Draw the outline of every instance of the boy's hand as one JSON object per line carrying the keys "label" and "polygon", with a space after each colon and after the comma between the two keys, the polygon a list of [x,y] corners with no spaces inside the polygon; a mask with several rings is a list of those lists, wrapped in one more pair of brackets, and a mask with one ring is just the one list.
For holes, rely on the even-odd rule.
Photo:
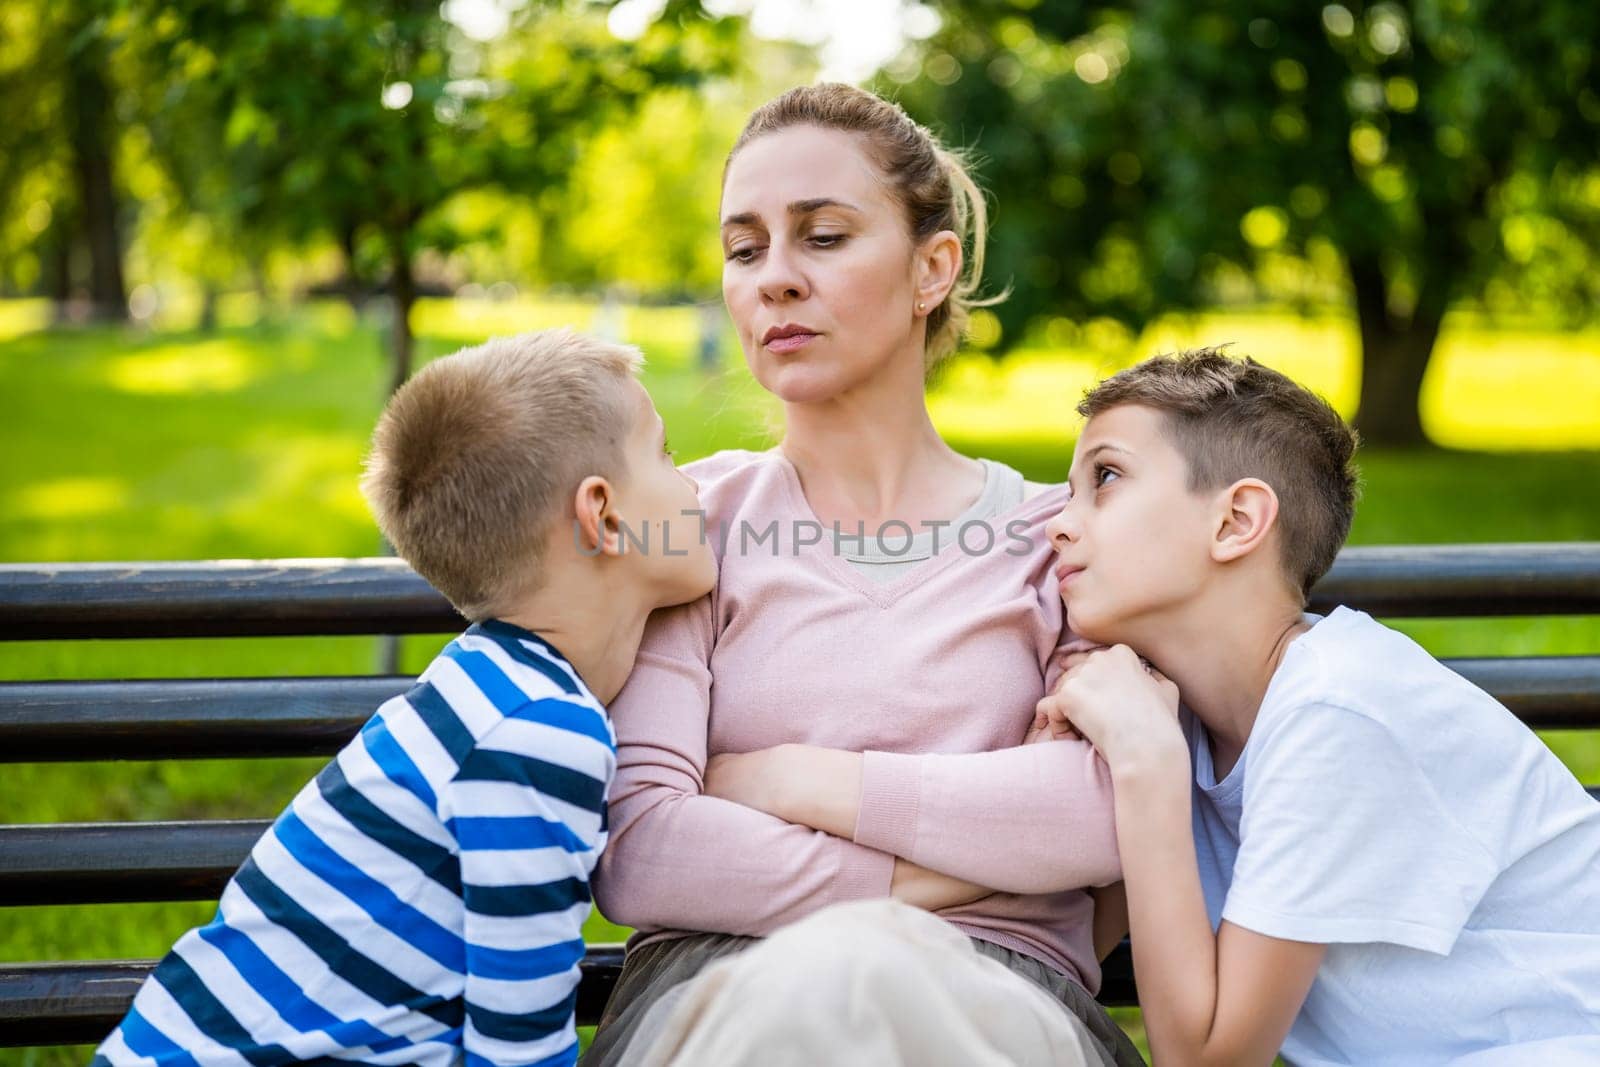
{"label": "boy's hand", "polygon": [[1074,729],[1092,744],[1114,769],[1122,759],[1132,757],[1154,745],[1165,747],[1182,738],[1177,729],[1178,692],[1176,686],[1144,663],[1130,648],[1121,645],[1083,655],[1062,677],[1053,693],[1040,700],[1035,711],[1049,721],[1051,730]]}
{"label": "boy's hand", "polygon": [[1035,719],[1025,734],[1023,741],[1023,745],[1030,745],[1038,742],[1055,740],[1048,717],[1042,714],[1036,713]]}
{"label": "boy's hand", "polygon": [[[1094,653],[1105,650],[1110,646],[1098,646],[1086,648],[1073,648],[1058,652],[1054,657],[1054,662],[1060,669],[1063,675],[1086,662]],[[1058,676],[1056,688],[1060,686],[1061,678]]]}
{"label": "boy's hand", "polygon": [[[1054,720],[1042,710],[1043,704],[1042,700],[1033,722],[1024,739],[1024,745],[1050,740],[1082,740],[1082,735],[1066,720]],[[1058,692],[1066,676],[1073,668],[1086,661],[1097,649],[1078,648],[1056,654],[1054,661],[1061,671],[1052,694]]]}

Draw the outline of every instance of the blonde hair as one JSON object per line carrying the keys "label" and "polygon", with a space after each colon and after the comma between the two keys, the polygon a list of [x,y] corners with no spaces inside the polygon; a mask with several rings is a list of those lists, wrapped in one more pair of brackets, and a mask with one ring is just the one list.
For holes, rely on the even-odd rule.
{"label": "blonde hair", "polygon": [[1269,484],[1279,498],[1278,526],[1282,566],[1304,598],[1331,566],[1351,527],[1358,490],[1358,476],[1352,462],[1358,437],[1326,400],[1280,373],[1249,358],[1232,359],[1217,348],[1201,348],[1148,359],[1109,378],[1087,391],[1077,410],[1087,418],[1126,404],[1148,407],[1163,414],[1166,434],[1188,463],[1188,488],[1192,491],[1219,489],[1245,477],[1257,477]]}
{"label": "blonde hair", "polygon": [[801,125],[859,134],[906,214],[911,239],[916,243],[941,230],[954,231],[963,247],[963,270],[945,299],[928,313],[925,364],[930,369],[955,349],[965,334],[972,309],[998,303],[1004,295],[986,299],[977,298],[983,274],[988,223],[985,199],[959,154],[942,146],[935,136],[911,119],[899,106],[862,89],[839,83],[824,83],[791,89],[754,112],[730,151],[728,165],[746,144],[761,136]]}
{"label": "blonde hair", "polygon": [[430,363],[394,394],[376,425],[361,487],[381,530],[402,557],[469,619],[478,620],[507,611],[538,582],[547,539],[581,479],[592,474],[615,479],[626,475],[624,442],[639,416],[638,402],[624,386],[637,372],[643,361],[637,349],[603,342],[565,330],[550,330],[493,339]]}

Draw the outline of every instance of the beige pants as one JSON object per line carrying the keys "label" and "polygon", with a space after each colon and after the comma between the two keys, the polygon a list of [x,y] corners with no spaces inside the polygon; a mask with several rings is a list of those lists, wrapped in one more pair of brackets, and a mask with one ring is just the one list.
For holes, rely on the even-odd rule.
{"label": "beige pants", "polygon": [[755,947],[710,965],[700,975],[676,986],[651,1007],[620,1060],[627,1067],[797,1067],[906,1064],[918,1067],[982,1067],[1008,1065],[1077,1067],[1105,1062],[1084,1024],[1034,984],[979,953],[962,932],[926,912],[886,899],[830,907],[779,931]]}

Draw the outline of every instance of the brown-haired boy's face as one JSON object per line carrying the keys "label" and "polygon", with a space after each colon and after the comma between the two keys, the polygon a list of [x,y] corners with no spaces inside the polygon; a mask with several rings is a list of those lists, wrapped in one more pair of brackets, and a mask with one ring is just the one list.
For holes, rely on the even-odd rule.
{"label": "brown-haired boy's face", "polygon": [[1163,415],[1151,408],[1129,404],[1108,410],[1090,419],[1078,441],[1069,478],[1070,498],[1064,509],[1045,527],[1059,558],[1055,570],[1070,627],[1078,634],[1103,644],[1128,643],[1138,647],[1146,623],[1158,622],[1167,611],[1192,599],[1209,573],[1212,521],[1209,495],[1188,490],[1187,460],[1163,434]]}

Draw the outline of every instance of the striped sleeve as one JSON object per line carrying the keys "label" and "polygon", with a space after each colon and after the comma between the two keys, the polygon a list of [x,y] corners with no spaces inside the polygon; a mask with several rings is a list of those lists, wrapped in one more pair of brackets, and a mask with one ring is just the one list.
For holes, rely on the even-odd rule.
{"label": "striped sleeve", "polygon": [[440,798],[440,810],[458,844],[464,909],[466,1025],[463,1044],[468,1064],[572,1064],[578,1056],[574,1012],[583,951],[582,926],[591,908],[589,878],[605,842],[606,790],[616,763],[609,727],[598,708],[577,700],[549,697],[525,702],[477,742]]}

